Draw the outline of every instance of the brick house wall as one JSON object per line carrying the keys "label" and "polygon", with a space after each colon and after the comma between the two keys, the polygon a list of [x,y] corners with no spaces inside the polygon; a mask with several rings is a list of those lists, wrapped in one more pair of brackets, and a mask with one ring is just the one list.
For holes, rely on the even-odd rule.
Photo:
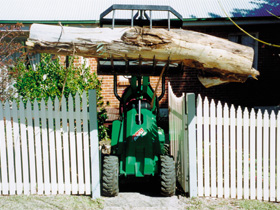
{"label": "brick house wall", "polygon": [[[97,76],[101,79],[102,79],[102,94],[104,98],[105,101],[109,101],[110,103],[109,107],[107,108],[118,108],[119,106],[119,102],[114,95],[113,76],[108,76],[101,75]],[[118,94],[121,96],[124,91],[129,85],[129,83],[127,82],[120,82],[118,76],[118,87],[117,85],[118,90]],[[167,107],[167,82],[166,85],[166,91],[164,96],[161,101],[161,107]],[[153,88],[154,89],[155,89],[158,81],[158,77],[151,77],[150,79],[150,83]],[[161,82],[160,84],[157,91],[157,95],[158,97],[161,93]]]}
{"label": "brick house wall", "polygon": [[[108,109],[112,108],[116,109],[119,108],[119,102],[114,95],[114,80],[113,76],[105,75],[98,75],[98,77],[102,82],[101,89],[102,87],[102,94],[105,102],[109,101],[109,104]],[[74,65],[80,65],[81,63],[86,62],[86,66],[90,66],[91,71],[97,73],[97,59],[95,58],[88,58],[84,59],[84,58],[79,56],[74,61]],[[118,94],[121,96],[125,89],[129,86],[129,82],[122,81],[121,79],[121,82],[118,75],[118,83],[117,81],[118,87],[117,85],[118,90]],[[165,88],[166,86],[166,91],[164,96],[161,101],[162,102],[162,106],[160,107],[167,107],[167,83],[166,81]],[[159,77],[152,77],[151,76],[150,81],[151,86],[155,89],[158,81]],[[60,59],[61,63],[65,64],[66,60],[66,56],[60,56]],[[161,82],[160,84],[157,91],[157,92],[158,97],[161,93]]]}

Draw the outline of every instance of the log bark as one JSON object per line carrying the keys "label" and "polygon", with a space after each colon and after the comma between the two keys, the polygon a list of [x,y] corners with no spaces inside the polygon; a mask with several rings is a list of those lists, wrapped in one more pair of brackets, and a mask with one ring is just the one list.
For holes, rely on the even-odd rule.
{"label": "log bark", "polygon": [[58,54],[71,55],[73,54],[86,57],[107,58],[113,57],[115,59],[134,60],[140,57],[144,61],[150,61],[154,59],[158,61],[169,61],[171,63],[182,63],[188,67],[199,69],[199,80],[207,87],[227,82],[245,82],[249,75],[255,78],[259,75],[258,71],[252,68],[254,53],[253,49],[230,41],[205,34],[187,30],[175,29],[170,31],[163,29],[152,29],[135,27],[133,28],[117,28],[113,29],[107,28],[80,28],[56,26],[52,25],[32,24],[30,31],[30,35],[26,44],[30,51]]}

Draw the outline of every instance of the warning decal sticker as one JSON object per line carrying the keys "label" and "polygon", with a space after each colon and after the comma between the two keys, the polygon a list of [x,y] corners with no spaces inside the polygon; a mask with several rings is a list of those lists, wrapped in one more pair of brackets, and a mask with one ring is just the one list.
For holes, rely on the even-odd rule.
{"label": "warning decal sticker", "polygon": [[142,129],[144,128],[139,129],[132,137],[132,140],[136,141],[139,137],[143,136],[144,133],[144,136],[146,132]]}

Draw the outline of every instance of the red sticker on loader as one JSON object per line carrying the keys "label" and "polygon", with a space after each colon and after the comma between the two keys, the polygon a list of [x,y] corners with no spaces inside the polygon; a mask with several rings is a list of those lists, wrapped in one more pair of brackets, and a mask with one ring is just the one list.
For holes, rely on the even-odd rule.
{"label": "red sticker on loader", "polygon": [[136,141],[144,132],[143,128],[140,129],[132,136],[132,140]]}

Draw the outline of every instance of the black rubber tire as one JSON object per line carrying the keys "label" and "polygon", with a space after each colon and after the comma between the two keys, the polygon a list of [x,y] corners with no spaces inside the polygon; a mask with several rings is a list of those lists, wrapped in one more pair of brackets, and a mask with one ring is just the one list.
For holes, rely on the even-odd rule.
{"label": "black rubber tire", "polygon": [[166,155],[170,155],[170,145],[168,144],[164,144],[164,150],[163,154]]}
{"label": "black rubber tire", "polygon": [[117,196],[119,192],[119,164],[118,157],[109,155],[110,156],[104,156],[103,162],[102,181],[102,194],[103,196],[112,197]]}
{"label": "black rubber tire", "polygon": [[176,178],[175,167],[175,163],[172,157],[166,155],[162,155],[161,158],[161,195],[165,196],[167,197],[172,196],[175,194],[176,186]]}

